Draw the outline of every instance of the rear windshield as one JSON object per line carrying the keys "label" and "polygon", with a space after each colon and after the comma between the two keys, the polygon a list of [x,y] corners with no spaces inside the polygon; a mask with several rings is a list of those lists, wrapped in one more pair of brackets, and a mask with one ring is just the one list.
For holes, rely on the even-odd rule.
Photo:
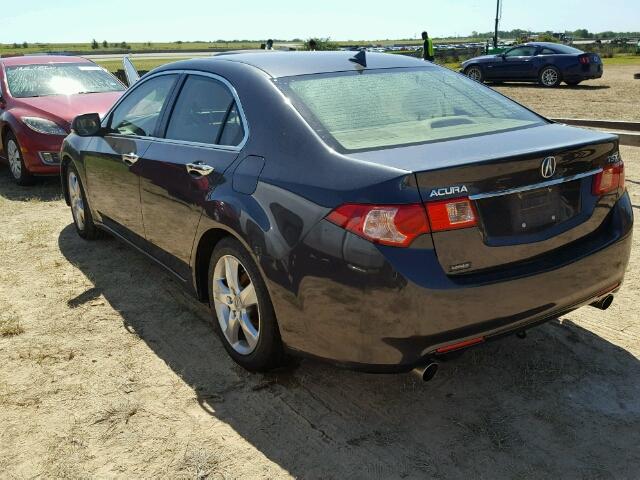
{"label": "rear windshield", "polygon": [[112,75],[99,66],[91,63],[61,63],[57,64],[40,64],[6,67],[6,74],[9,91],[14,98],[21,98],[54,95],[67,95],[83,93],[98,93],[124,90],[124,86]]}
{"label": "rear windshield", "polygon": [[553,46],[547,47],[555,51],[560,54],[578,54],[583,53],[581,50],[568,46],[560,44],[554,44]]}
{"label": "rear windshield", "polygon": [[485,86],[444,68],[419,67],[415,68],[369,70],[279,78],[274,81],[291,100],[294,106],[323,139],[339,150],[366,150],[446,140],[534,126],[546,123],[543,119]]}

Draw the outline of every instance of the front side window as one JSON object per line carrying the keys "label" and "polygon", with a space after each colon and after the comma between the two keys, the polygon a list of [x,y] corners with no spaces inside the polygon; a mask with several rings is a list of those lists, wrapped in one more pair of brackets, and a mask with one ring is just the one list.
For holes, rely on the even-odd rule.
{"label": "front side window", "polygon": [[514,57],[529,56],[533,56],[535,52],[536,48],[534,47],[526,46],[522,46],[524,47],[518,47],[508,51],[505,54],[506,57]]}
{"label": "front side window", "polygon": [[363,150],[430,142],[491,133],[544,124],[543,119],[492,90],[448,69],[432,67],[366,70],[361,73],[346,72],[279,78],[275,82],[289,98],[294,106],[324,140],[339,150]]}
{"label": "front side window", "polygon": [[228,88],[222,83],[212,78],[196,75],[192,75],[187,78],[178,97],[169,122],[165,136],[168,139],[208,144],[230,145],[234,146],[239,144],[244,135],[242,125],[235,100]]}
{"label": "front side window", "polygon": [[116,78],[101,67],[92,63],[54,63],[50,64],[23,65],[6,67],[6,75],[9,92],[15,98],[23,98],[56,95],[66,95],[124,91],[124,86]]}
{"label": "front side window", "polygon": [[167,100],[176,79],[176,75],[162,75],[143,82],[128,95],[123,100],[115,109],[110,119],[110,130],[121,135],[144,136],[153,136],[159,120],[160,114]]}
{"label": "front side window", "polygon": [[548,48],[543,48],[540,52],[539,54],[542,55],[555,55],[556,53],[555,51]]}

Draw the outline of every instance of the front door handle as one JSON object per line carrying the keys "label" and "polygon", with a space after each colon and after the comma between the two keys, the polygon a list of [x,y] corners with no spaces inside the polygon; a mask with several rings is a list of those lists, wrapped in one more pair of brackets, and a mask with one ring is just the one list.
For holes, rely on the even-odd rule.
{"label": "front door handle", "polygon": [[214,171],[214,167],[212,167],[200,161],[196,161],[198,162],[190,163],[186,164],[187,173],[204,176],[208,175]]}
{"label": "front door handle", "polygon": [[131,166],[137,162],[139,158],[136,154],[132,153],[128,153],[130,154],[122,154],[122,160],[126,165]]}

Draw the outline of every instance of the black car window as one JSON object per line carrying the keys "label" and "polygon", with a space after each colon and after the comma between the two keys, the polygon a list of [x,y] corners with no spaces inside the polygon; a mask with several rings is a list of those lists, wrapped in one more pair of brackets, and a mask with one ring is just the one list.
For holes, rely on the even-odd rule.
{"label": "black car window", "polygon": [[[165,137],[169,139],[209,144],[238,145],[243,137],[242,125],[236,107],[234,98],[228,88],[221,82],[212,78],[196,75],[191,75],[187,79],[180,93],[170,118]],[[225,122],[230,124],[224,128]]]}
{"label": "black car window", "polygon": [[533,56],[536,49],[536,47],[528,46],[521,46],[523,47],[518,47],[508,51],[505,54],[506,57],[527,56]]}
{"label": "black car window", "polygon": [[539,53],[539,55],[554,55],[558,53],[548,48],[543,48]]}
{"label": "black car window", "polygon": [[111,116],[110,127],[111,131],[123,135],[146,136],[153,136],[162,110],[175,83],[176,75],[162,75],[143,82],[128,95],[123,100],[116,108]]}

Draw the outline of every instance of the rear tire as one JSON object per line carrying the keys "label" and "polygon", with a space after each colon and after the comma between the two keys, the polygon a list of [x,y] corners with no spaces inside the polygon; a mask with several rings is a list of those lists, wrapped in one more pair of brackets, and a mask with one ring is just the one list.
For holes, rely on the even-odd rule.
{"label": "rear tire", "polygon": [[547,88],[551,88],[559,86],[562,81],[562,78],[560,72],[556,67],[552,66],[546,66],[540,71],[538,79],[539,84]]}
{"label": "rear tire", "polygon": [[469,78],[480,83],[484,83],[484,74],[481,67],[477,65],[471,65],[465,69],[464,74]]}
{"label": "rear tire", "polygon": [[212,320],[215,330],[219,335],[227,352],[236,363],[250,371],[268,371],[284,364],[285,357],[275,313],[266,285],[255,263],[246,249],[234,238],[224,238],[215,247],[210,260],[208,274],[208,288]]}
{"label": "rear tire", "polygon": [[8,161],[10,173],[16,184],[23,186],[31,185],[36,181],[25,166],[21,149],[15,136],[11,131],[6,135],[4,150]]}
{"label": "rear tire", "polygon": [[100,230],[95,226],[90,209],[86,200],[85,192],[79,175],[74,165],[70,164],[67,169],[66,174],[66,180],[69,193],[69,197],[74,225],[79,236],[86,240],[94,240],[100,237]]}

